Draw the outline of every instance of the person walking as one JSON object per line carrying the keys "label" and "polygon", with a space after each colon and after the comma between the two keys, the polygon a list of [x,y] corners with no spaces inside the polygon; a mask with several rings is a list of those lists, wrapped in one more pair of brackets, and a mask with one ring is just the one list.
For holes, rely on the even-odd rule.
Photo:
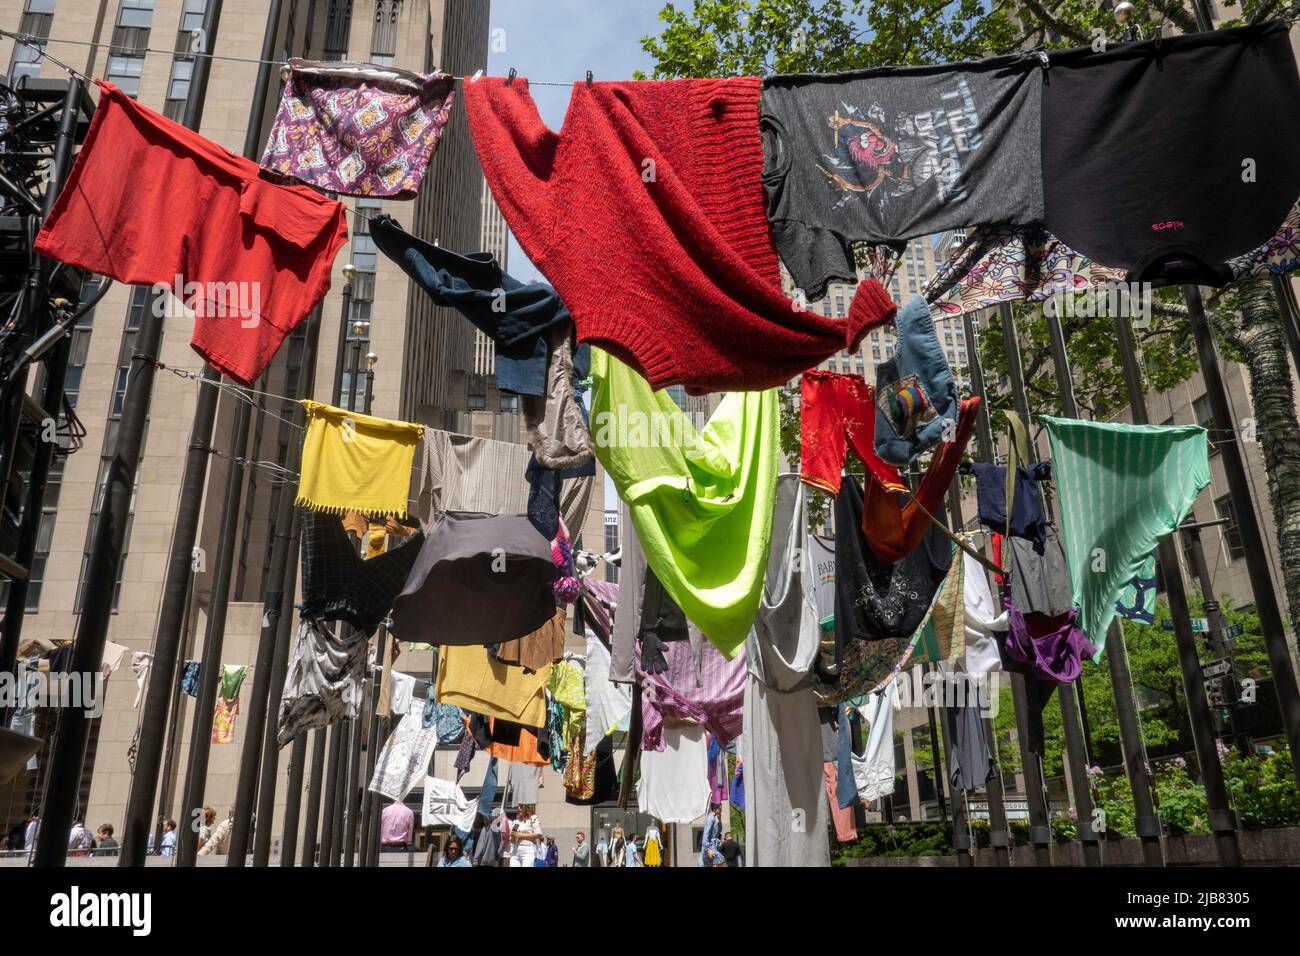
{"label": "person walking", "polygon": [[575,837],[576,842],[573,855],[572,867],[590,868],[591,847],[585,842],[585,834],[580,830]]}

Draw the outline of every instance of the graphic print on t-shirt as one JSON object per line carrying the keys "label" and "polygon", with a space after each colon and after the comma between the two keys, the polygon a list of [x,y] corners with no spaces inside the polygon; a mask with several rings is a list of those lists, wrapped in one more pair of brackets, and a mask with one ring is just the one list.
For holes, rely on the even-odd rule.
{"label": "graphic print on t-shirt", "polygon": [[940,92],[941,104],[916,112],[894,111],[892,117],[883,104],[873,101],[864,111],[845,102],[828,117],[828,125],[833,132],[833,150],[817,165],[834,187],[845,193],[835,204],[837,208],[855,201],[868,201],[882,212],[895,200],[921,191],[920,198],[944,203],[961,201],[967,196],[962,180],[964,155],[980,147],[980,117],[968,82],[958,75],[949,90]]}

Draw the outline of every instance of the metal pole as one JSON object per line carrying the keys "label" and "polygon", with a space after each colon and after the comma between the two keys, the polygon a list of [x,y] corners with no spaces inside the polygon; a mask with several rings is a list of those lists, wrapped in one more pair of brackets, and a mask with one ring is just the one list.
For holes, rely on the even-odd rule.
{"label": "metal pole", "polygon": [[[291,747],[290,760],[280,853],[280,867],[293,867],[297,847],[301,802],[306,754],[306,733],[294,737]],[[254,866],[259,865],[257,855],[256,843]]]}
{"label": "metal pole", "polygon": [[[1160,841],[1161,829],[1151,796],[1151,778],[1137,712],[1122,625],[1113,620],[1105,645],[1120,731],[1122,756],[1133,793],[1138,831],[1147,865],[1164,866],[1163,853]],[[1070,418],[1080,418],[1063,330],[1056,310],[1044,309],[1054,367],[1064,415]],[[1075,780],[1076,789],[1082,784],[1088,791],[1088,819],[1092,820],[1091,782]],[[1076,682],[1080,704],[1083,699],[1082,679]],[[1088,752],[1093,753],[1091,740],[1084,739]],[[1083,715],[1085,731],[1087,715]]]}
{"label": "metal pole", "polygon": [[[96,518],[85,583],[82,610],[78,618],[71,670],[82,674],[98,671],[106,638],[132,494],[138,468],[163,331],[163,312],[156,298],[145,311],[135,338],[129,378],[102,506]],[[51,750],[41,832],[33,859],[37,866],[62,866],[66,863],[67,841],[84,764],[90,725],[84,711],[64,710]],[[143,864],[149,810],[154,794],[170,674],[151,674],[151,691],[155,680],[161,678],[152,725],[146,712],[137,758],[138,771],[146,737],[152,737],[153,769],[148,775],[148,795],[142,801],[144,814],[124,829],[122,865]],[[200,125],[211,63],[210,57],[195,57],[182,124],[194,131]],[[204,12],[204,29],[210,45],[216,40],[223,0],[212,0]],[[129,858],[128,834],[139,849]],[[183,602],[184,578],[174,584]],[[184,548],[187,574],[190,548]],[[158,664],[159,648],[155,647],[155,668]]]}
{"label": "metal pole", "polygon": [[[219,398],[219,373],[206,364],[200,380],[173,536],[154,644],[154,662],[144,707],[141,733],[124,822],[120,866],[143,866],[152,807],[162,755],[162,737],[168,694],[174,676],[191,561],[203,502],[211,440]],[[256,79],[244,155],[256,158],[269,80],[281,0],[271,0],[261,57]],[[192,78],[183,125],[198,131],[211,63],[210,56],[193,57]],[[203,25],[209,50],[214,49],[222,0],[210,0]],[[178,840],[178,850],[190,841]]]}
{"label": "metal pole", "polygon": [[[354,867],[358,831],[360,804],[360,778],[362,767],[362,722],[361,718],[363,711],[359,707],[357,719],[350,721],[349,756],[345,779],[344,834],[342,845],[342,865],[346,868]],[[360,699],[364,701],[371,696],[363,685]]]}
{"label": "metal pole", "polygon": [[[379,743],[379,707],[386,650],[387,630],[382,624],[378,631],[375,644],[378,675],[372,676],[373,685],[370,697],[369,721],[363,777],[360,782],[361,791],[360,866],[377,866],[377,849],[374,844],[377,839],[378,799],[370,792],[368,784],[373,777]],[[367,354],[366,388],[363,413],[369,415],[372,409],[373,397],[374,367],[379,357],[373,352]]]}
{"label": "metal pole", "polygon": [[346,353],[347,334],[350,323],[350,307],[353,289],[352,283],[357,269],[349,262],[343,268],[345,280],[342,292],[342,301],[333,389],[331,395],[331,406],[340,407],[341,399],[342,379]]}
{"label": "metal pole", "polygon": [[1300,371],[1300,310],[1297,306],[1296,297],[1290,279],[1282,275],[1274,274],[1272,278],[1281,316],[1282,323],[1295,368]]}
{"label": "metal pole", "polygon": [[[305,867],[316,867],[316,855],[319,845],[319,821],[326,751],[326,728],[319,728],[312,732],[313,742],[312,760],[308,788],[306,814],[303,827],[303,844],[300,864]],[[298,745],[301,740],[305,752],[305,732],[295,740],[295,758],[298,752]],[[322,855],[320,865],[324,865],[324,856]]]}
{"label": "metal pole", "polygon": [[[1215,426],[1227,438],[1216,445],[1229,488],[1231,503],[1244,549],[1248,573],[1268,655],[1289,748],[1292,754],[1300,754],[1300,696],[1287,642],[1286,631],[1267,561],[1266,545],[1251,498],[1241,449],[1220,367],[1218,351],[1205,315],[1199,287],[1190,285],[1182,287]],[[1292,766],[1296,780],[1300,787],[1300,759]]]}
{"label": "metal pole", "polygon": [[[255,841],[253,866],[265,866],[268,862],[273,819],[278,753],[273,730],[267,726],[277,712],[270,704],[283,685],[287,670],[288,647],[296,579],[299,517],[293,507],[298,482],[287,479],[281,488],[273,528],[272,552],[254,672],[254,681],[239,778],[228,866],[242,866],[252,829],[251,811],[255,793],[262,792],[258,800],[258,836]],[[322,311],[318,306],[310,316],[301,354],[302,370],[299,376],[298,398],[307,398],[311,395]],[[297,421],[301,414],[299,405],[294,407],[293,419]]]}
{"label": "metal pole", "polygon": [[[174,764],[183,709],[182,673],[174,673],[171,691],[171,697],[161,784],[159,791],[159,817],[153,826],[154,846],[159,848],[162,835],[162,820],[171,816],[176,782]],[[193,606],[193,574],[187,582],[187,593],[184,616],[182,620],[182,632],[184,643],[183,654],[187,657],[192,652],[193,636],[191,621]]]}
{"label": "metal pole", "polygon": [[[1017,673],[1010,673],[1018,739],[1030,826],[1030,841],[1034,848],[1035,865],[1051,866],[1052,833],[1049,821],[1047,800],[1041,755],[1035,753],[1030,745],[1029,703],[1025,677]],[[988,402],[971,317],[966,313],[964,322],[973,393],[983,398],[977,425],[980,458],[986,462],[994,462],[994,448],[987,406]],[[1019,350],[1008,347],[1008,365],[1012,360],[1012,352],[1018,365]],[[1004,342],[1010,324],[1003,320]],[[1010,308],[1005,306],[1004,313],[1009,314]]]}
{"label": "metal pole", "polygon": [[335,768],[335,772],[331,781],[335,795],[330,822],[330,867],[340,867],[342,859],[344,827],[344,819],[346,804],[346,782],[353,721],[344,721],[335,725],[337,744],[337,751],[332,756]]}
{"label": "metal pole", "polygon": [[328,755],[325,770],[323,801],[320,823],[320,867],[331,867],[335,865],[335,826],[337,803],[339,769],[343,735],[345,726],[344,722],[337,722],[329,726]]}
{"label": "metal pole", "polygon": [[[49,473],[56,453],[57,442],[41,440],[29,473],[28,490],[13,560],[28,572],[24,577],[11,579],[0,640],[0,673],[15,673],[17,655],[25,618],[31,568],[36,549]],[[48,217],[70,168],[77,127],[85,94],[80,80],[70,75],[62,107],[50,174],[43,199],[41,219]],[[46,364],[41,406],[50,416],[58,416],[62,402],[72,336],[70,330],[53,349]],[[28,286],[22,292],[24,310],[29,316],[48,313],[50,260],[33,253],[35,264]],[[18,415],[12,422],[13,431],[7,438],[8,453],[4,458],[0,489],[6,489],[17,444],[24,390],[20,379],[7,383],[14,393]],[[25,320],[20,327],[31,329],[35,324]],[[65,308],[75,311],[80,303],[72,303]],[[0,715],[8,716],[6,708],[0,705]]]}
{"label": "metal pole", "polygon": [[[1181,570],[1172,534],[1167,535],[1158,543],[1157,560],[1161,567],[1174,628],[1189,719],[1206,795],[1210,828],[1214,834],[1220,864],[1224,866],[1241,866],[1242,862],[1236,831],[1236,816],[1232,810],[1217,751],[1217,742],[1200,669]],[[1134,424],[1146,425],[1149,421],[1129,323],[1126,317],[1117,314],[1115,321],[1119,347]]]}

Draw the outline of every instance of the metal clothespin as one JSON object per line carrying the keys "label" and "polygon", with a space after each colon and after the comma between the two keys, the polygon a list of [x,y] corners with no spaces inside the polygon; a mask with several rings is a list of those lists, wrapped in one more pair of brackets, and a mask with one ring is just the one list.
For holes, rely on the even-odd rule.
{"label": "metal clothespin", "polygon": [[479,68],[473,75],[470,82],[475,83],[481,78],[483,74],[483,70]]}
{"label": "metal clothespin", "polygon": [[586,73],[586,85],[589,90],[592,86],[593,80],[593,72],[589,69]]}
{"label": "metal clothespin", "polygon": [[513,81],[518,73],[514,67],[511,67],[508,72],[508,75],[506,81],[506,85],[508,86],[512,85]]}

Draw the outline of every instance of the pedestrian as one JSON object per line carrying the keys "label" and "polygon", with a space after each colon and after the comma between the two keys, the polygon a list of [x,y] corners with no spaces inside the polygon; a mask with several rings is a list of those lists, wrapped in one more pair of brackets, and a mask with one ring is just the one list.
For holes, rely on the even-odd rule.
{"label": "pedestrian", "polygon": [[471,867],[472,865],[465,855],[463,842],[453,833],[448,838],[444,845],[443,853],[437,864],[437,868],[448,867]]}
{"label": "pedestrian", "polygon": [[591,847],[585,842],[585,835],[582,831],[578,831],[575,838],[576,842],[573,855],[573,860],[571,865],[574,867],[590,868]]}
{"label": "pedestrian", "polygon": [[545,860],[545,865],[549,868],[557,868],[559,861],[559,850],[554,838],[547,837],[547,846]]}
{"label": "pedestrian", "polygon": [[511,850],[510,867],[533,867],[539,855],[539,848],[545,840],[534,804],[520,804],[514,824],[511,828]]}
{"label": "pedestrian", "polygon": [[163,833],[160,845],[160,855],[167,857],[174,856],[176,852],[177,838],[176,828],[177,826],[174,820],[168,819],[163,822]]}
{"label": "pedestrian", "polygon": [[719,845],[718,851],[725,863],[726,867],[735,867],[739,866],[740,848],[739,843],[733,839],[732,833],[727,832]]}
{"label": "pedestrian", "polygon": [[119,856],[119,844],[114,838],[114,829],[111,824],[105,823],[100,826],[97,831],[97,856]]}
{"label": "pedestrian", "polygon": [[86,851],[94,849],[95,844],[94,839],[90,832],[86,827],[83,818],[78,817],[74,823],[69,835],[68,849],[76,856],[86,855]]}
{"label": "pedestrian", "polygon": [[[198,855],[224,855],[228,853],[230,837],[233,827],[233,808],[225,820],[215,826],[211,826],[206,840],[200,843]],[[215,820],[215,810],[212,816]]]}
{"label": "pedestrian", "polygon": [[721,804],[713,804],[706,819],[702,840],[700,861],[700,865],[708,867],[724,865],[724,861],[718,851],[722,831],[721,822]]}
{"label": "pedestrian", "polygon": [[628,867],[640,867],[642,864],[641,856],[637,842],[637,836],[634,832],[628,840],[626,846],[626,861],[625,865]]}

